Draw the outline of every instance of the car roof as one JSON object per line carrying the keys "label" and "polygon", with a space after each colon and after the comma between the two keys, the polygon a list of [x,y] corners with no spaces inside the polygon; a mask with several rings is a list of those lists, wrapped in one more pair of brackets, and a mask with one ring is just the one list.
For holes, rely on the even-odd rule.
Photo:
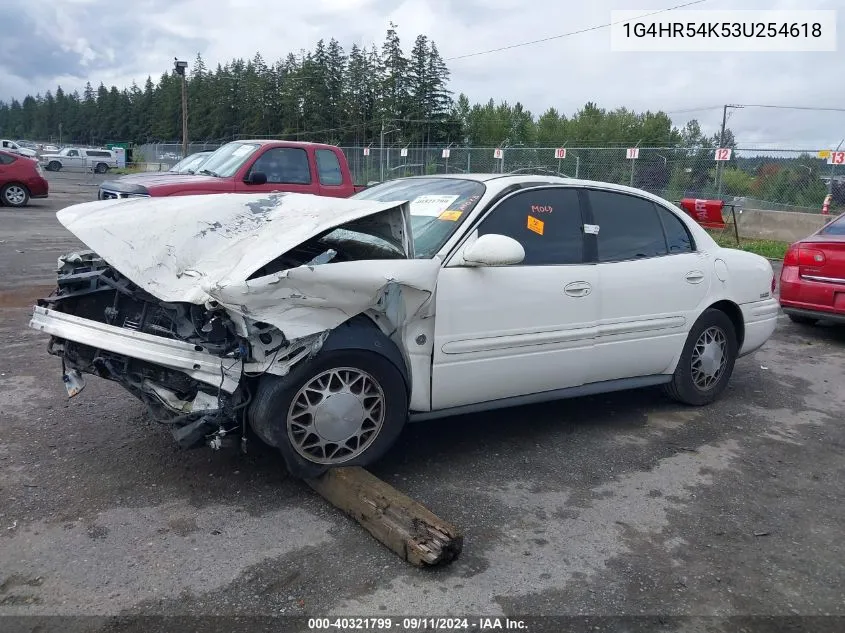
{"label": "car roof", "polygon": [[263,145],[270,145],[270,144],[282,146],[299,147],[307,146],[317,148],[328,148],[335,149],[336,146],[328,144],[303,141],[293,141],[269,139],[238,139],[232,142],[247,143]]}
{"label": "car roof", "polygon": [[568,177],[545,174],[536,174],[524,173],[520,174],[496,173],[460,173],[456,174],[441,174],[405,177],[397,180],[432,179],[455,179],[470,180],[485,183],[498,189],[503,189],[511,185],[529,182],[539,182],[591,188],[597,188],[642,196],[667,204],[668,201],[644,190],[628,186],[594,180],[578,179]]}

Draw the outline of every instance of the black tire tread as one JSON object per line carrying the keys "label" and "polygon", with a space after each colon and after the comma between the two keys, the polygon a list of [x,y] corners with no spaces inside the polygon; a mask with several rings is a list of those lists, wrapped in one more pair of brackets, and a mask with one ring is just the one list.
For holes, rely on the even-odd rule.
{"label": "black tire tread", "polygon": [[[14,208],[20,208],[25,207],[28,203],[30,199],[30,193],[28,189],[24,184],[16,182],[9,182],[0,189],[0,204]],[[19,186],[23,188],[25,192],[26,196],[24,202],[20,205],[13,205],[8,203],[5,197],[7,189],[12,186]]]}

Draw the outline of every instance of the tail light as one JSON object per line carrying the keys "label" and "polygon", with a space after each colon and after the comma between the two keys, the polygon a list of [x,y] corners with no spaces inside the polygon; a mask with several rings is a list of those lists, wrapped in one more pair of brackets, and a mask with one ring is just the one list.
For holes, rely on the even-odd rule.
{"label": "tail light", "polygon": [[771,292],[774,296],[774,294],[776,290],[776,278],[774,274],[772,275],[771,284]]}
{"label": "tail light", "polygon": [[784,265],[789,266],[814,267],[819,267],[824,265],[826,261],[825,255],[823,251],[818,249],[799,245],[793,245],[788,250],[784,259]]}

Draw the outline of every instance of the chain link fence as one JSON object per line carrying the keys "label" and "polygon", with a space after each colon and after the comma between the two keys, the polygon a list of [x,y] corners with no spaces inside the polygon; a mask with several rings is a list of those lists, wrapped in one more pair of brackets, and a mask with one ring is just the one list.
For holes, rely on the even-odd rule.
{"label": "chain link fence", "polygon": [[[845,209],[845,167],[828,165],[815,151],[751,149],[735,149],[728,161],[716,161],[713,148],[638,147],[637,159],[628,159],[626,147],[589,147],[567,148],[562,159],[553,147],[449,147],[446,153],[443,147],[395,146],[388,147],[340,147],[347,157],[354,183],[367,184],[408,176],[472,173],[522,173],[545,174],[615,183],[637,187],[674,201],[684,197],[720,198],[745,208],[820,213],[826,194],[832,193],[831,212]],[[137,146],[134,151],[134,161],[146,163],[145,168],[166,170],[182,158],[181,143],[161,143]],[[220,143],[189,143],[188,153],[218,149]]]}

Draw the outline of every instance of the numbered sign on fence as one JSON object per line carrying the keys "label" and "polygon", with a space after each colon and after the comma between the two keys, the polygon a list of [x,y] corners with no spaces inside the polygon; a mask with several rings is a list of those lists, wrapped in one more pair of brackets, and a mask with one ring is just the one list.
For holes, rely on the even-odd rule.
{"label": "numbered sign on fence", "polygon": [[442,152],[442,158],[449,158],[450,156],[450,149],[443,149]]}
{"label": "numbered sign on fence", "polygon": [[732,153],[732,148],[717,148],[715,154],[715,161],[729,161],[731,157]]}
{"label": "numbered sign on fence", "polygon": [[369,147],[365,147],[363,150],[363,155],[365,156],[369,156],[370,154],[370,149]]}
{"label": "numbered sign on fence", "polygon": [[832,151],[829,156],[827,160],[827,164],[836,165],[841,165],[845,164],[845,151]]}
{"label": "numbered sign on fence", "polygon": [[564,148],[559,148],[555,149],[555,158],[558,159],[565,159],[566,155],[566,149]]}
{"label": "numbered sign on fence", "polygon": [[408,155],[408,148],[402,148],[400,151],[400,156],[403,157],[407,157]]}
{"label": "numbered sign on fence", "polygon": [[639,148],[635,147],[633,148],[628,148],[626,151],[626,159],[637,159],[639,154]]}

